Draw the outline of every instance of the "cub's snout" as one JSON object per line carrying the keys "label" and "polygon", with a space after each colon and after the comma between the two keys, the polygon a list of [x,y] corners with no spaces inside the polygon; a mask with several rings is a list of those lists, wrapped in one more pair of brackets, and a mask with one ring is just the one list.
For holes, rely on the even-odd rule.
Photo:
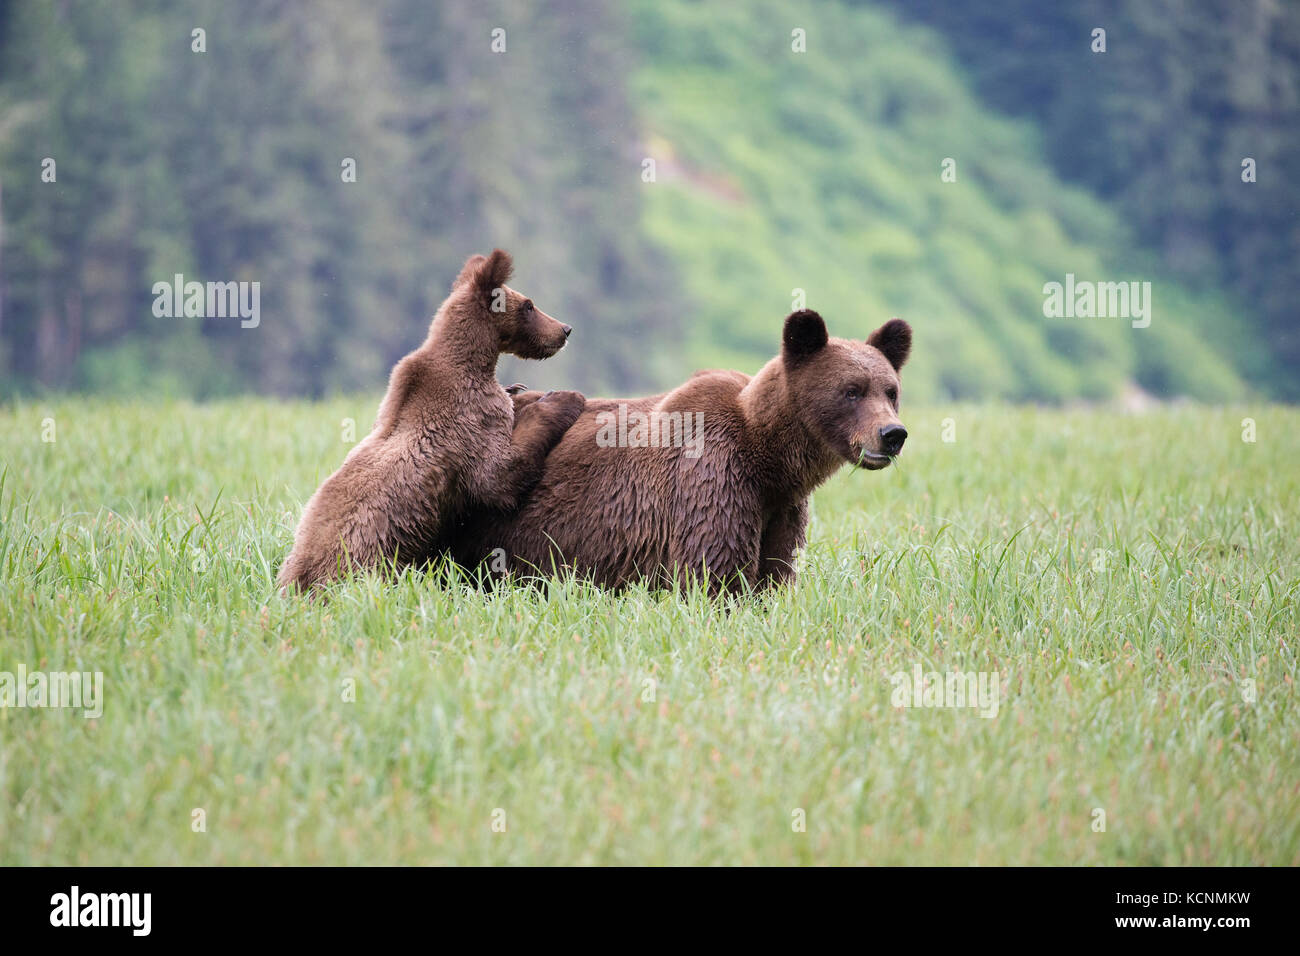
{"label": "cub's snout", "polygon": [[574,329],[536,308],[530,300],[525,300],[519,310],[516,332],[510,350],[519,357],[537,359],[551,357],[563,348]]}

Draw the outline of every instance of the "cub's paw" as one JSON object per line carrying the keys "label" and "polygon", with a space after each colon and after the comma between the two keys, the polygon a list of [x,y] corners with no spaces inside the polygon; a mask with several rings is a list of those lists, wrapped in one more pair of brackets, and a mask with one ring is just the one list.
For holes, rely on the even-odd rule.
{"label": "cub's paw", "polygon": [[521,421],[521,414],[526,409],[534,405],[543,397],[543,393],[539,391],[533,390],[511,395],[514,412],[516,425]]}
{"label": "cub's paw", "polygon": [[586,397],[578,391],[548,391],[537,403],[539,409],[545,408],[549,416],[566,430],[576,421],[585,408]]}
{"label": "cub's paw", "polygon": [[504,389],[508,395],[515,396],[521,393],[528,391],[528,387],[522,383],[515,383],[504,387]]}

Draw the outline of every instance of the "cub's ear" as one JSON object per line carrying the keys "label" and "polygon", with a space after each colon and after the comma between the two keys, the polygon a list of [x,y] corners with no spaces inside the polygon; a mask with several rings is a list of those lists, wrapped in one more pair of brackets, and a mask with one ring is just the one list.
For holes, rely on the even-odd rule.
{"label": "cub's ear", "polygon": [[474,254],[467,260],[452,285],[452,290],[454,291],[467,284],[478,272],[486,261],[487,257],[480,254]]}
{"label": "cub's ear", "polygon": [[909,357],[912,341],[912,331],[909,323],[894,317],[872,333],[867,339],[867,343],[879,350],[896,370],[900,370]]}
{"label": "cub's ear", "polygon": [[790,314],[785,320],[783,334],[783,355],[787,361],[799,361],[812,355],[825,346],[828,341],[828,334],[823,318],[814,310],[800,310]]}
{"label": "cub's ear", "polygon": [[513,260],[509,253],[497,247],[488,257],[478,274],[478,283],[480,288],[488,292],[505,285],[513,273]]}
{"label": "cub's ear", "polygon": [[490,296],[495,289],[505,285],[513,271],[513,261],[509,253],[499,248],[494,250],[490,256],[476,255],[469,257],[453,285],[453,290],[468,284],[480,295]]}

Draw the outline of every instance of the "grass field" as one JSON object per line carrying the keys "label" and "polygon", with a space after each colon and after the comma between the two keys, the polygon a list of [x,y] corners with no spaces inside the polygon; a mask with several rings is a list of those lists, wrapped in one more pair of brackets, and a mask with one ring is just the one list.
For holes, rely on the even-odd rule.
{"label": "grass field", "polygon": [[[377,402],[372,396],[313,405],[251,400],[201,406],[68,400],[0,407],[0,671],[102,671],[103,717],[68,709],[0,708],[0,864],[406,863],[1300,864],[1300,719],[1295,702],[1300,486],[1300,410],[1177,406],[1139,414],[975,406],[903,410],[912,437],[897,469],[839,475],[817,494],[806,564],[795,588],[728,607],[695,595],[598,593],[571,583],[488,592],[439,574],[349,582],[327,603],[280,599],[271,584],[304,500],[344,455],[342,419],[366,432]],[[892,675],[922,670],[996,675],[999,707],[991,719],[968,708],[894,707]],[[1242,441],[1245,417],[1255,420],[1257,442]]]}

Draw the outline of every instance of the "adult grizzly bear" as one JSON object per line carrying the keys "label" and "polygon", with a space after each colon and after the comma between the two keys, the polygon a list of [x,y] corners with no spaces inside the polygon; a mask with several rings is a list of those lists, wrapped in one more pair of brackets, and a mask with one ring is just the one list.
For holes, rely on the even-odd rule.
{"label": "adult grizzly bear", "polygon": [[474,255],[466,263],[432,322],[425,342],[395,365],[372,432],[350,452],[342,466],[323,483],[308,503],[277,581],[282,587],[308,589],[328,583],[350,569],[374,568],[392,561],[407,563],[423,558],[432,539],[460,509],[473,505],[511,510],[539,476],[545,456],[581,412],[585,398],[578,392],[552,392],[515,413],[510,396],[495,378],[498,355],[508,353],[528,359],[545,359],[562,349],[572,329],[536,308],[531,300],[504,285],[513,270],[511,256],[498,248],[490,256]]}
{"label": "adult grizzly bear", "polygon": [[[668,394],[632,400],[589,400],[582,415],[547,458],[542,478],[514,514],[477,512],[455,528],[450,547],[458,563],[521,574],[568,568],[599,584],[616,588],[641,579],[662,586],[701,574],[712,592],[769,586],[794,579],[794,553],[804,545],[810,493],[847,462],[873,471],[888,466],[908,435],[898,418],[899,375],[911,348],[911,326],[897,318],[886,322],[864,342],[830,337],[819,314],[802,309],[785,318],[781,353],[752,378],[736,371],[702,371]],[[640,434],[610,432],[635,419]],[[521,409],[537,399],[534,392],[514,399]],[[703,428],[700,435],[687,435],[692,426]]]}

